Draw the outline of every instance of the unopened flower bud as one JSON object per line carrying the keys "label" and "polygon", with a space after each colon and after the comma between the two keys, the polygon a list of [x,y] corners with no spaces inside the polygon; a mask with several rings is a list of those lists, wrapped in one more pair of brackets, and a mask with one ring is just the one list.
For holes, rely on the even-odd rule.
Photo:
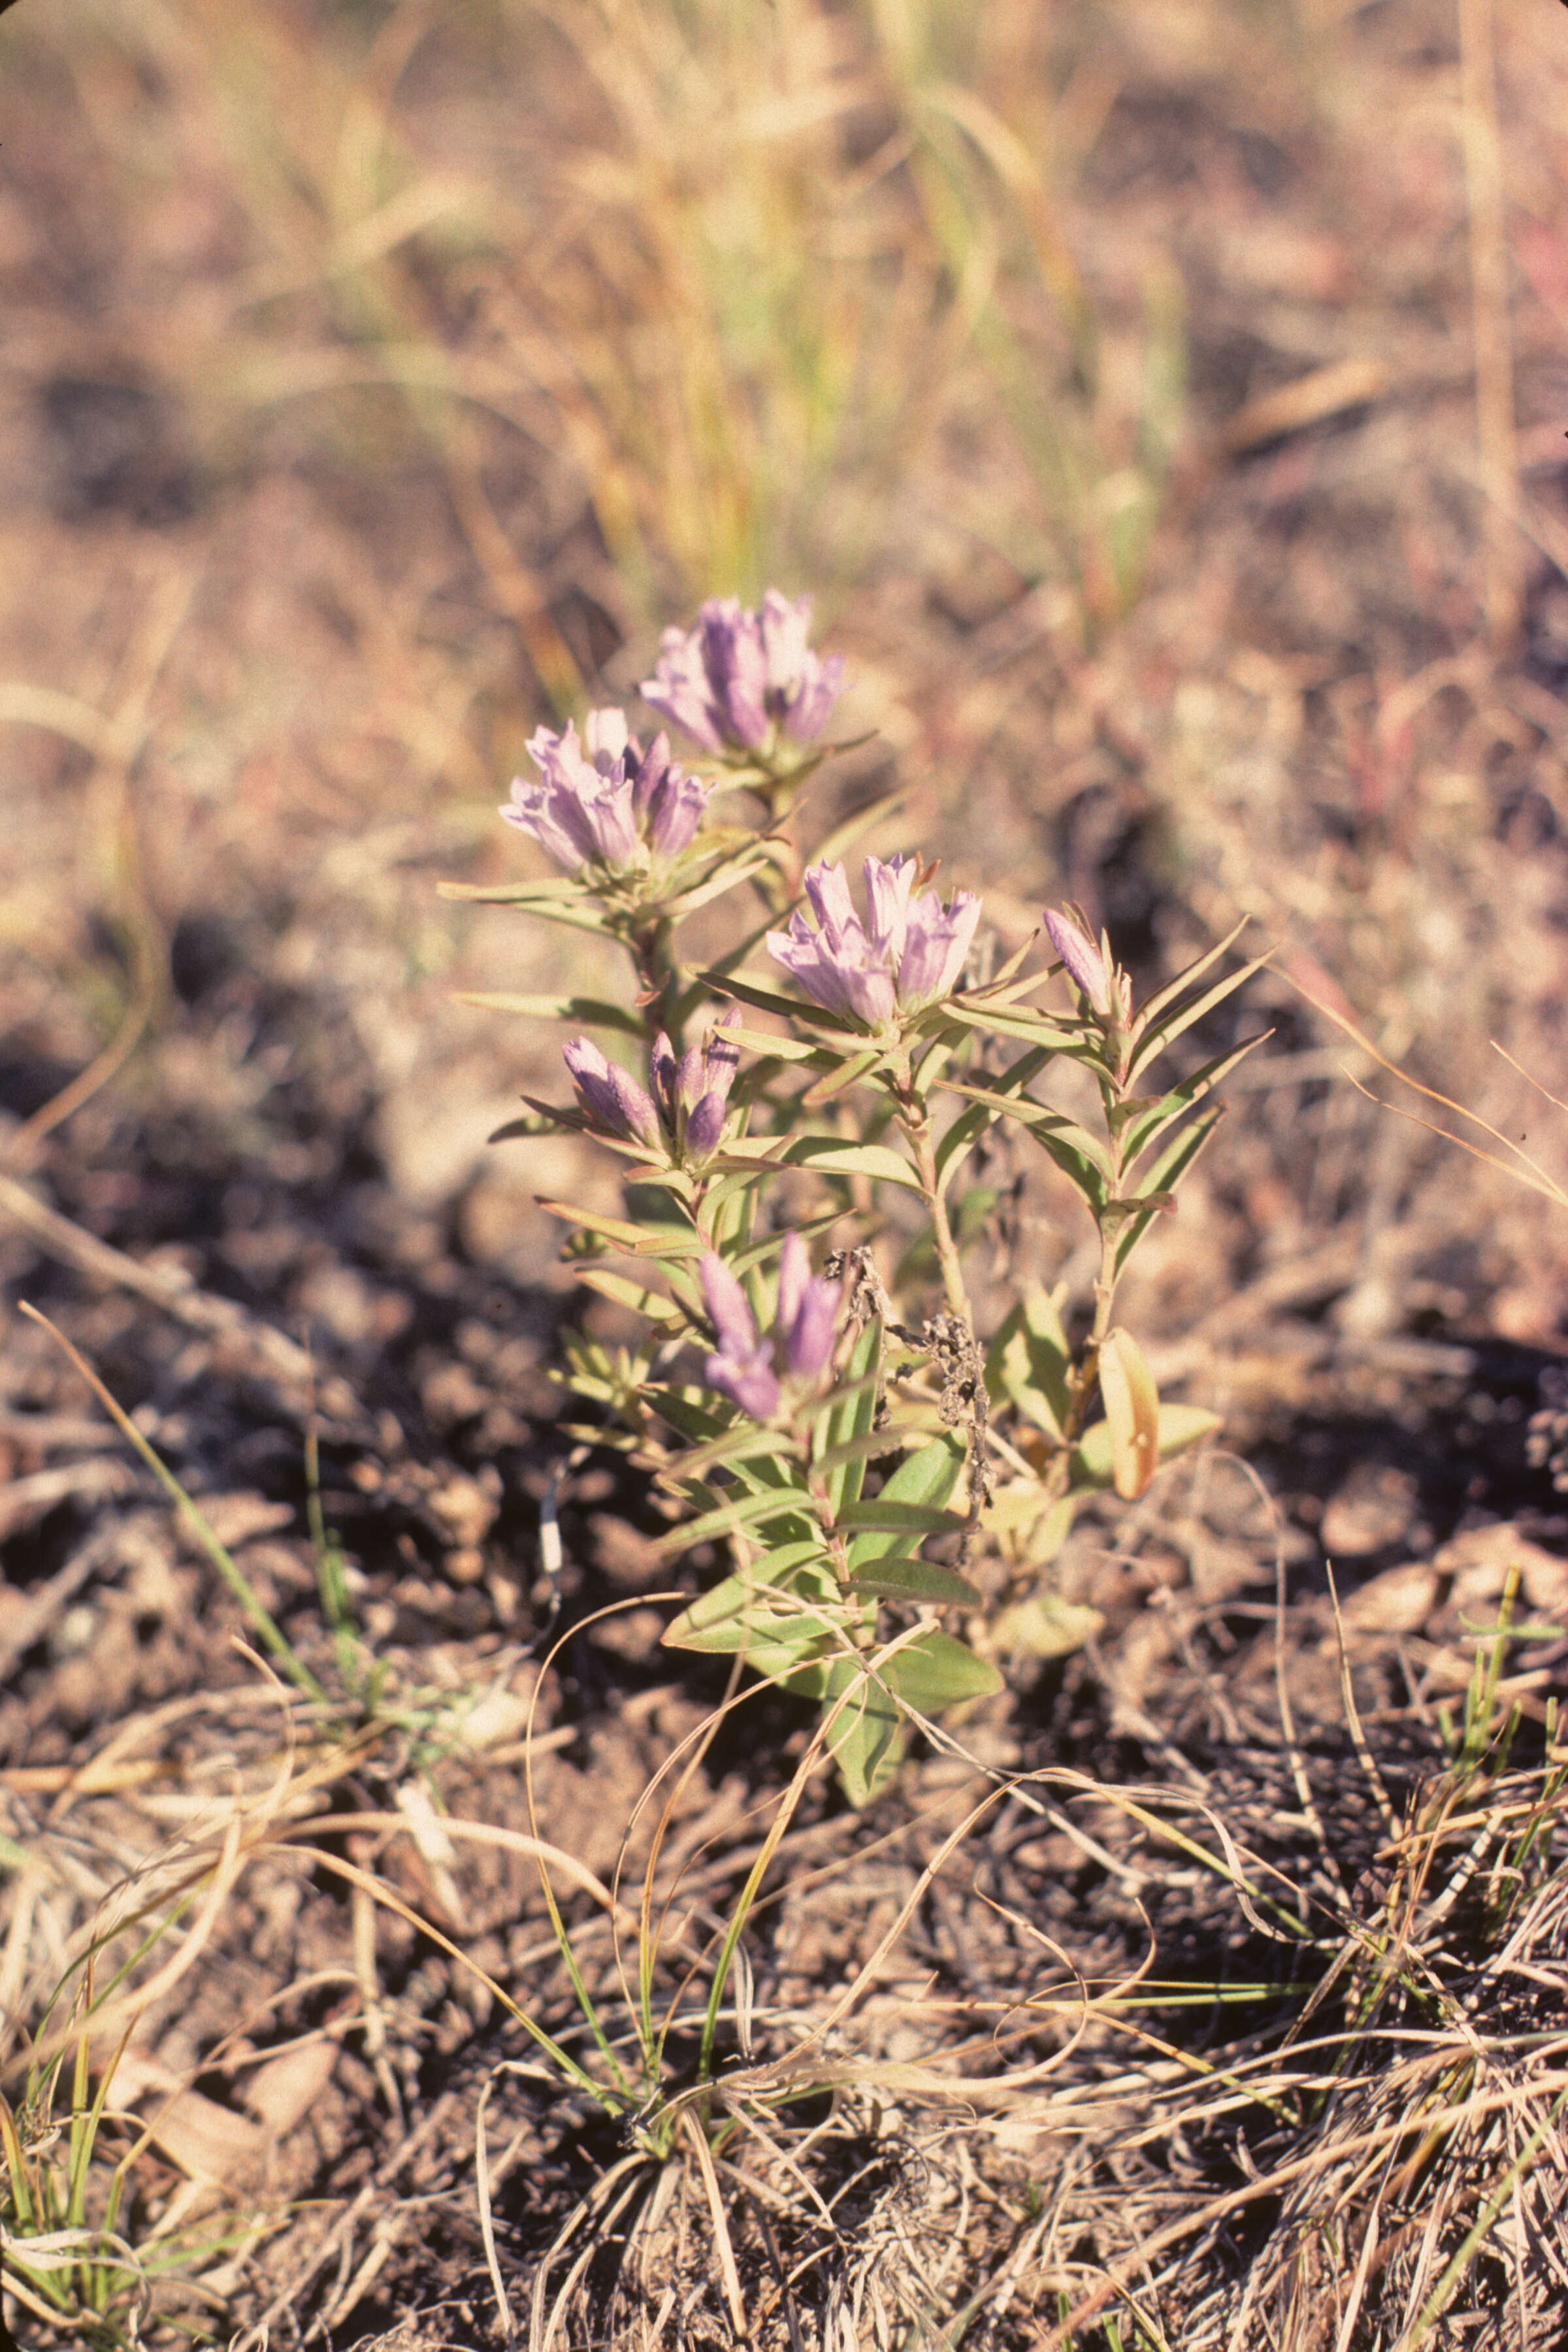
{"label": "unopened flower bud", "polygon": [[1109,1015],[1112,1005],[1110,976],[1101,951],[1070,917],[1063,912],[1047,908],[1044,915],[1045,926],[1056,953],[1075,984],[1100,1015]]}

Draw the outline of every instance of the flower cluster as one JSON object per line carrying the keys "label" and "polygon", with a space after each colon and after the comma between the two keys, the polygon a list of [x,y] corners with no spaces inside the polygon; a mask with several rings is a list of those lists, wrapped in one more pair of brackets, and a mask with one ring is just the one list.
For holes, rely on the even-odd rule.
{"label": "flower cluster", "polygon": [[803,877],[805,893],[817,922],[815,930],[797,908],[787,931],[767,935],[769,952],[788,970],[806,994],[826,1009],[879,1029],[898,1013],[917,1012],[950,992],[963,971],[982,908],[975,894],[958,890],[945,907],[933,888],[914,893],[919,861],[905,853],[889,863],[868,856],[864,863],[868,916],[864,924],[856,913],[842,864],[815,866]]}
{"label": "flower cluster", "polygon": [[739,1049],[726,1033],[741,1023],[739,1007],[731,1007],[710,1030],[703,1044],[677,1058],[668,1035],[658,1034],[650,1055],[651,1093],[584,1036],[572,1040],[562,1052],[584,1111],[601,1131],[658,1150],[668,1142],[686,1159],[709,1158],[722,1138],[729,1095],[739,1066]]}
{"label": "flower cluster", "polygon": [[792,602],[770,589],[759,611],[744,610],[736,599],[711,600],[701,606],[697,625],[689,633],[672,627],[664,632],[655,676],[639,688],[644,699],[711,754],[765,752],[780,732],[800,743],[819,738],[843,687],[844,665],[841,656],[819,656],[807,645],[811,598]]}
{"label": "flower cluster", "polygon": [[647,750],[629,733],[624,713],[608,708],[589,713],[580,740],[572,723],[561,733],[541,727],[527,746],[543,781],[534,784],[514,777],[510,800],[499,812],[506,821],[533,836],[560,865],[574,870],[590,862],[622,869],[645,864],[648,855],[671,859],[689,847],[701,824],[710,790],[671,761],[668,738],[661,732]]}
{"label": "flower cluster", "polygon": [[842,1291],[833,1281],[811,1276],[806,1250],[798,1234],[791,1233],[784,1241],[780,1262],[776,1314],[773,1331],[762,1340],[740,1281],[716,1255],[704,1255],[700,1269],[703,1295],[719,1345],[704,1364],[704,1380],[752,1418],[766,1422],[780,1410],[786,1381],[810,1391],[819,1384],[832,1360]]}

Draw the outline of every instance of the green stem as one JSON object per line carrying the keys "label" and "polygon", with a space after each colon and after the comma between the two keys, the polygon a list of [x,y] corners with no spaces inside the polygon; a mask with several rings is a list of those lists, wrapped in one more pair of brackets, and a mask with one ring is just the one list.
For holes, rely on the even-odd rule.
{"label": "green stem", "polygon": [[673,951],[674,924],[667,916],[653,915],[636,923],[626,939],[636,969],[645,1035],[649,1045],[661,1031],[668,1034],[677,1055],[683,1049],[679,971]]}
{"label": "green stem", "polygon": [[973,1335],[973,1318],[963,1275],[959,1250],[952,1231],[946,1202],[936,1166],[935,1145],[929,1117],[921,1107],[906,1098],[900,1118],[914,1155],[924,1200],[931,1216],[933,1234],[949,1308]]}
{"label": "green stem", "polygon": [[[1061,1446],[1050,1462],[1045,1484],[1053,1499],[1059,1499],[1069,1489],[1071,1453],[1079,1438],[1097,1384],[1099,1353],[1110,1327],[1117,1281],[1115,1259],[1119,1229],[1114,1222],[1108,1225],[1100,1220],[1100,1263],[1094,1287],[1094,1312],[1090,1328],[1069,1375],[1070,1397],[1063,1427]],[[1125,1084],[1102,1081],[1112,1172],[1110,1190],[1112,1199],[1120,1199],[1123,1176],[1121,1122],[1114,1114],[1120,1108]]]}

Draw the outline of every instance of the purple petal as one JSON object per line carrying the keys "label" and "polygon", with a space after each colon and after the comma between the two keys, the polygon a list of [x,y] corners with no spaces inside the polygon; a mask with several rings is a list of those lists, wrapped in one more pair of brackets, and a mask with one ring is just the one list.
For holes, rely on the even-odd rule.
{"label": "purple petal", "polygon": [[724,731],[732,743],[752,751],[763,748],[770,731],[767,700],[768,672],[758,615],[744,611],[733,598],[704,603],[700,614],[703,659],[713,705],[721,716]]}
{"label": "purple petal", "polygon": [[600,859],[612,866],[623,866],[636,857],[640,844],[632,809],[630,782],[624,775],[605,780],[598,793],[584,800],[584,815]]}
{"label": "purple petal", "polygon": [[[903,951],[910,916],[910,897],[919,864],[912,855],[901,854],[889,864],[869,856],[865,859],[863,870],[867,889],[870,937],[895,966]],[[933,894],[921,894],[921,903]]]}
{"label": "purple petal", "polygon": [[820,1380],[831,1360],[836,1342],[840,1292],[837,1285],[819,1277],[809,1280],[785,1336],[785,1354],[788,1371],[798,1379],[814,1382]]}
{"label": "purple petal", "polygon": [[658,1116],[653,1101],[641,1086],[618,1066],[609,1063],[600,1050],[584,1037],[570,1041],[563,1049],[563,1058],[586,1109],[601,1127],[616,1135],[654,1144],[661,1140]]}
{"label": "purple petal", "polygon": [[710,1091],[701,1097],[688,1116],[685,1132],[685,1146],[689,1154],[696,1158],[706,1158],[717,1146],[721,1138],[727,1108],[723,1095]]}
{"label": "purple petal", "polygon": [[1101,952],[1067,914],[1047,908],[1043,919],[1054,950],[1077,986],[1097,1012],[1103,1015],[1109,1012],[1110,1003],[1110,980]]}
{"label": "purple petal", "polygon": [[851,929],[860,930],[842,861],[833,865],[820,864],[806,870],[802,880],[805,893],[823,931],[836,938]]}
{"label": "purple petal", "polygon": [[657,790],[672,766],[668,735],[661,730],[646,751],[642,751],[636,738],[628,738],[627,772],[634,781],[634,809],[640,820],[646,817]]}
{"label": "purple petal", "polygon": [[625,1131],[637,1139],[655,1146],[661,1141],[660,1123],[655,1103],[639,1083],[618,1066],[611,1065],[609,1082],[616,1097]]}
{"label": "purple petal", "polygon": [[901,1004],[910,1011],[949,993],[962,974],[979,919],[982,903],[975,894],[959,891],[944,909],[933,890],[920,894],[910,912],[906,943],[899,971],[899,994]]}
{"label": "purple petal", "polygon": [[711,789],[672,764],[660,779],[651,796],[647,832],[650,846],[660,856],[674,857],[689,846],[703,823]]}
{"label": "purple petal", "polygon": [[556,809],[555,797],[548,785],[529,783],[520,777],[512,780],[510,802],[499,807],[502,819],[534,838],[563,867],[578,868],[591,851],[585,831],[569,821],[574,803],[564,812]]}
{"label": "purple petal", "polygon": [[619,1107],[609,1081],[609,1066],[603,1053],[589,1040],[582,1037],[569,1041],[563,1048],[563,1059],[577,1090],[591,1116],[604,1125],[618,1129]]}
{"label": "purple petal", "polygon": [[838,655],[823,657],[808,652],[784,717],[785,730],[795,740],[812,741],[820,735],[845,686],[845,664]]}
{"label": "purple petal", "polygon": [[778,1331],[786,1337],[793,1327],[811,1278],[809,1259],[805,1244],[797,1232],[791,1231],[786,1236],[781,1252],[775,1322]]}
{"label": "purple petal", "polygon": [[704,1298],[723,1356],[739,1363],[750,1358],[757,1347],[756,1328],[742,1288],[737,1277],[716,1255],[708,1252],[700,1261],[700,1275]]}
{"label": "purple petal", "polygon": [[777,1412],[782,1397],[781,1384],[772,1368],[767,1350],[759,1349],[740,1362],[722,1355],[709,1355],[703,1367],[706,1384],[731,1399],[748,1416],[766,1421]]}
{"label": "purple petal", "polygon": [[700,629],[688,633],[668,627],[661,636],[661,652],[653,678],[643,682],[639,689],[643,699],[709,751],[716,753],[724,749],[717,711],[713,709],[703,656]]}
{"label": "purple petal", "polygon": [[891,975],[868,965],[866,943],[857,922],[854,941],[842,941],[836,952],[824,933],[813,933],[797,910],[789,933],[769,932],[766,942],[770,953],[791,972],[806,995],[827,1010],[862,1021],[873,1028],[891,1017],[898,1003]]}

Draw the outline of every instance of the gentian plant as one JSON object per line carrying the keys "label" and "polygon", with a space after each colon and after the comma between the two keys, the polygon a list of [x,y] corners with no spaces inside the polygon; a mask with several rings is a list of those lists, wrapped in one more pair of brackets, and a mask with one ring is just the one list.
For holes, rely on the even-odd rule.
{"label": "gentian plant", "polygon": [[[598,1416],[569,1433],[622,1448],[663,1488],[679,1520],[659,1549],[672,1561],[703,1542],[727,1547],[731,1570],[669,1625],[668,1643],[730,1655],[819,1706],[846,1789],[862,1803],[895,1771],[913,1721],[995,1692],[1002,1661],[1077,1646],[1094,1622],[1052,1592],[1051,1563],[1085,1497],[1107,1490],[1135,1500],[1165,1461],[1215,1426],[1213,1414],[1161,1402],[1142,1349],[1114,1312],[1130,1255],[1195,1160],[1220,1114],[1203,1103],[1248,1045],[1152,1087],[1156,1060],[1258,968],[1224,968],[1234,933],[1145,1003],[1078,909],[1045,911],[1046,959],[1025,948],[982,979],[970,974],[984,908],[909,854],[864,859],[860,905],[841,860],[853,827],[805,865],[794,833],[843,681],[843,663],[808,646],[809,604],[770,593],[758,612],[711,601],[690,633],[671,630],[642,697],[696,747],[684,769],[661,733],[646,749],[617,710],[531,740],[539,782],[517,782],[501,814],[567,871],[556,878],[449,890],[597,932],[626,950],[626,999],[478,997],[586,1030],[563,1046],[575,1106],[535,1102],[500,1137],[585,1132],[628,1162],[625,1216],[553,1202],[579,1280],[639,1318],[644,1337],[614,1348],[580,1335],[568,1345],[571,1385]],[[989,1331],[977,1330],[964,1261],[995,1197],[972,1178],[977,1151],[1007,1134],[1041,1150],[1071,1183],[1099,1234],[1098,1271],[1087,1326],[1068,1336],[1066,1290],[1024,1289]],[[734,893],[736,945],[703,968],[680,954],[685,918]],[[1063,1063],[1089,1074],[1099,1110],[1091,1124],[1042,1100],[1037,1084]],[[1060,974],[1067,1001],[1038,1002]]]}

